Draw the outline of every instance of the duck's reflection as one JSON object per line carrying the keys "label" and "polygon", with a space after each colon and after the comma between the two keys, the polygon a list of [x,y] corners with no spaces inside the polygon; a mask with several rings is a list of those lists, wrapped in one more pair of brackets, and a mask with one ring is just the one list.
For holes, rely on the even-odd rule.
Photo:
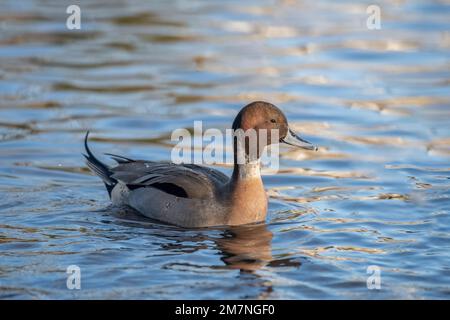
{"label": "duck's reflection", "polygon": [[272,246],[273,234],[268,228],[267,224],[258,224],[217,228],[185,229],[159,223],[136,215],[132,211],[125,214],[122,210],[120,217],[120,221],[115,220],[118,224],[149,229],[152,236],[171,240],[169,243],[165,241],[161,243],[161,247],[166,251],[182,253],[193,253],[202,250],[211,249],[211,241],[215,248],[219,250],[220,260],[224,262],[226,266],[210,266],[212,269],[223,268],[240,270],[241,272],[252,273],[266,266],[273,267],[299,267],[301,263],[297,259],[285,258],[275,258],[272,253]]}
{"label": "duck's reflection", "polygon": [[242,226],[230,227],[223,231],[222,238],[216,239],[217,248],[222,252],[222,256],[221,260],[230,268],[235,269],[239,269],[243,271],[255,271],[265,266],[273,260],[271,242],[272,244],[273,234],[269,229],[268,231],[266,224],[258,224],[260,225]]}

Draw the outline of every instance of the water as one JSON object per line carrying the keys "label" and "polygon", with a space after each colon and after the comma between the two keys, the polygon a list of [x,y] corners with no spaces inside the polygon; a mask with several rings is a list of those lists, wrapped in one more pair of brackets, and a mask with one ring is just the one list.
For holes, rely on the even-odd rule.
{"label": "water", "polygon": [[[381,7],[381,30],[367,30],[366,2],[348,1],[226,1],[80,1],[82,30],[66,30],[66,8],[72,1],[2,1],[0,10],[0,297],[24,299],[118,298],[169,299],[243,298],[264,299],[348,299],[441,299],[450,298],[450,125],[450,53],[450,5],[448,1],[378,1]],[[88,171],[81,155],[84,132],[90,129],[95,153],[110,152],[146,159],[163,160],[170,159],[172,129],[193,127],[193,120],[203,120],[206,127],[228,128],[237,111],[246,103],[259,99],[271,101],[283,109],[295,128],[321,148],[317,153],[283,148],[278,174],[265,167],[264,182],[271,199],[267,224],[249,227],[188,230],[156,223],[111,207],[102,183]],[[81,290],[66,289],[66,269],[70,264],[81,267]],[[381,290],[367,290],[367,269],[371,264],[381,268]],[[228,174],[230,167],[219,167]]]}

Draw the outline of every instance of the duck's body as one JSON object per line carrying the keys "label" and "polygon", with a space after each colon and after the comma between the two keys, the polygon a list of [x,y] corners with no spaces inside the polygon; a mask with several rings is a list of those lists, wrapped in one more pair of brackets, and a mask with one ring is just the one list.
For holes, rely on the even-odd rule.
{"label": "duck's body", "polygon": [[[239,225],[264,221],[267,213],[267,199],[260,173],[259,155],[252,157],[246,154],[244,163],[238,164],[236,155],[239,151],[235,142],[235,164],[231,178],[217,170],[193,164],[175,164],[168,162],[157,162],[131,159],[115,155],[111,155],[118,165],[111,168],[102,163],[94,157],[87,144],[88,135],[86,135],[85,142],[87,164],[92,171],[102,178],[114,204],[130,206],[147,217],[168,223],[184,227],[201,227],[225,225]],[[246,129],[245,109],[248,113],[257,107],[268,107],[262,102],[256,102],[245,107],[238,116],[239,124],[232,126]],[[272,112],[281,113],[278,108],[268,104]]]}
{"label": "duck's body", "polygon": [[111,169],[94,158],[88,147],[86,142],[88,164],[91,169],[102,177],[109,192],[113,204],[130,206],[145,216],[172,224],[187,227],[227,225],[236,225],[254,222],[263,221],[266,216],[267,200],[260,175],[235,181],[217,170],[197,165],[185,164],[178,165],[167,162],[156,162],[130,159],[117,156],[112,156],[119,164]]}

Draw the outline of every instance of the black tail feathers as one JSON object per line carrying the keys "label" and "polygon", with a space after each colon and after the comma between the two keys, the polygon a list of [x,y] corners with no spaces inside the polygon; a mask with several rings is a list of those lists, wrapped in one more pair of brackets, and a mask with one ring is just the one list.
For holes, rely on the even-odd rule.
{"label": "black tail feathers", "polygon": [[110,196],[112,190],[117,183],[117,180],[111,177],[112,173],[108,167],[108,166],[101,162],[93,155],[88,146],[88,142],[89,130],[85,137],[84,144],[87,155],[83,154],[84,157],[86,158],[88,167],[97,175],[102,179],[105,184],[107,190]]}

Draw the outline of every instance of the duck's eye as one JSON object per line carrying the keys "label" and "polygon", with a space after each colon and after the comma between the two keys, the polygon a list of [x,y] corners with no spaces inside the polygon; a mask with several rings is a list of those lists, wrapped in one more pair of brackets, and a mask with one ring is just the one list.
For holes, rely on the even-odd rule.
{"label": "duck's eye", "polygon": [[274,119],[269,120],[273,123],[276,123],[276,120]]}

